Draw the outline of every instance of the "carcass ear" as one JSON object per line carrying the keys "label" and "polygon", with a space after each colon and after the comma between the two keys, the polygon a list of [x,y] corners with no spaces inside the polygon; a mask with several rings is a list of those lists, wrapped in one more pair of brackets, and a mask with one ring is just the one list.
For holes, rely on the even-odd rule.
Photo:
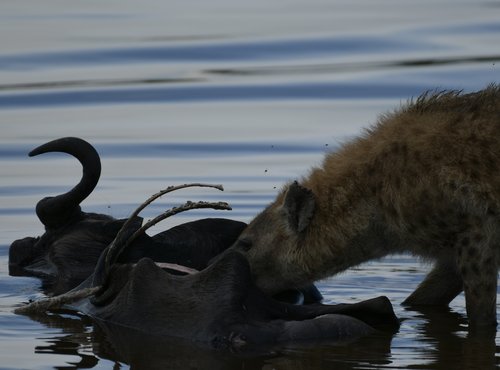
{"label": "carcass ear", "polygon": [[296,181],[289,186],[286,194],[284,204],[284,209],[287,215],[290,227],[296,232],[301,233],[307,228],[314,213],[315,207],[315,197],[312,191],[300,185]]}

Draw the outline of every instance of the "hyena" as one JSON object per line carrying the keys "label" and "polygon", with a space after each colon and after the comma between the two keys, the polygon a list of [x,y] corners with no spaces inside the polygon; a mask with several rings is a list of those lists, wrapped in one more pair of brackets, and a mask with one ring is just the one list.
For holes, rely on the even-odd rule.
{"label": "hyena", "polygon": [[496,328],[497,273],[500,255],[500,85],[491,85],[484,90],[469,94],[453,91],[425,94],[393,112],[380,117],[377,123],[357,138],[345,144],[338,151],[327,154],[321,167],[313,168],[307,176],[284,187],[274,202],[253,220],[234,246],[247,256],[258,286],[270,293],[293,287],[298,287],[335,274],[366,261],[396,253],[409,252],[424,259],[435,261],[433,269],[404,303],[411,305],[446,305],[464,290],[470,328]]}

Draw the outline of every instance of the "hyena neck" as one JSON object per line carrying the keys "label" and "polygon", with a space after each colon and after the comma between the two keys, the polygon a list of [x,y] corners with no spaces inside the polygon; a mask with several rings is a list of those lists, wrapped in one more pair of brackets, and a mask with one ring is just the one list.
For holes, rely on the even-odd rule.
{"label": "hyena neck", "polygon": [[[316,237],[304,240],[304,251],[309,254],[307,259],[313,261],[313,266],[324,266],[324,268],[314,269],[315,272],[320,271],[323,276],[315,276],[311,278],[312,281],[331,276],[368,261],[381,258],[390,254],[400,252],[400,243],[397,242],[398,236],[392,233],[379,221],[378,215],[365,223],[356,224],[355,227],[350,228],[345,225],[337,225],[332,231],[320,230],[316,230]],[[316,228],[312,224],[310,228]]]}
{"label": "hyena neck", "polygon": [[303,182],[305,186],[312,190],[316,198],[316,207],[315,214],[303,239],[304,253],[308,254],[305,258],[311,262],[311,266],[321,266],[325,268],[315,268],[314,271],[321,271],[323,276],[319,277],[314,275],[314,279],[330,276],[367,261],[380,258],[389,254],[400,252],[400,243],[397,234],[388,228],[374,195],[363,190],[367,187],[362,178],[356,174],[356,168],[351,168],[347,171],[340,171],[335,177],[323,170],[313,171],[308,179]]}

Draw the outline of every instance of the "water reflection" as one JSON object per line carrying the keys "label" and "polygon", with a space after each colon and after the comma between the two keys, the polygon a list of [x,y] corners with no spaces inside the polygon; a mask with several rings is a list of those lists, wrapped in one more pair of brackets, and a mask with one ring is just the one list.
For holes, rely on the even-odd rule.
{"label": "water reflection", "polygon": [[49,328],[56,328],[61,330],[62,334],[54,337],[49,337],[43,338],[44,343],[35,347],[34,352],[37,354],[55,354],[75,357],[81,360],[69,366],[57,367],[60,369],[88,369],[93,368],[98,364],[99,360],[95,355],[85,353],[85,349],[92,346],[92,339],[89,330],[92,324],[89,318],[77,315],[68,316],[56,314],[43,314],[29,315],[30,319],[38,322]]}
{"label": "water reflection", "polygon": [[[64,335],[44,339],[47,344],[37,346],[34,352],[78,356],[82,360],[67,369],[76,369],[93,368],[99,363],[99,359],[109,359],[118,363],[128,364],[131,369],[233,369],[237,368],[248,369],[265,369],[267,365],[277,369],[319,369],[323,363],[334,363],[355,358],[360,359],[354,365],[368,361],[373,364],[390,364],[390,353],[391,335],[384,333],[376,334],[358,341],[333,345],[266,348],[259,352],[232,353],[227,351],[216,351],[194,343],[174,338],[157,337],[125,327],[102,322],[92,321],[88,318],[75,316],[71,318],[66,311],[64,315],[56,314],[29,316],[30,318],[50,327],[59,327]],[[351,365],[343,364],[341,368],[352,368]],[[88,354],[92,350],[94,356]]]}
{"label": "water reflection", "polygon": [[[496,333],[494,333],[476,335],[468,332],[467,319],[462,315],[452,311],[446,307],[431,307],[425,308],[421,307],[418,311],[414,310],[412,315],[416,315],[422,323],[418,330],[424,334],[421,339],[426,345],[427,353],[421,353],[429,362],[429,368],[436,369],[492,369],[500,364],[500,359],[497,355],[500,348],[496,345],[495,340]],[[414,355],[418,356],[418,352]]]}
{"label": "water reflection", "polygon": [[392,368],[404,352],[404,363],[414,364],[411,368],[430,369],[492,369],[500,365],[499,348],[495,343],[494,334],[487,338],[483,336],[475,337],[467,333],[466,319],[462,315],[443,308],[428,308],[420,311],[407,311],[418,321],[419,346],[410,350],[410,357],[405,351],[409,349],[393,344],[393,336],[383,333],[378,333],[350,343],[277,347],[253,353],[234,353],[223,351],[217,351],[186,341],[175,338],[155,337],[139,331],[107,323],[94,321],[90,318],[66,311],[45,315],[38,315],[29,317],[49,327],[61,329],[63,334],[44,339],[45,343],[36,347],[34,352],[78,356],[80,361],[63,369],[87,369],[96,367],[102,359],[112,360],[117,367],[120,363],[129,365],[131,369],[258,369],[288,369],[292,370],[334,368],[339,369],[359,369]]}

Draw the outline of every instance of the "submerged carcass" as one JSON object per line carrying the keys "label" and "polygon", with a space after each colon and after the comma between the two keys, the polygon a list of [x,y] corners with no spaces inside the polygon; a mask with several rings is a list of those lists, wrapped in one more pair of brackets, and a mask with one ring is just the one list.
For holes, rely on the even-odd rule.
{"label": "submerged carcass", "polygon": [[[51,294],[61,294],[77,286],[93,272],[98,259],[103,250],[113,241],[126,219],[115,219],[105,214],[89,213],[81,211],[80,203],[89,196],[97,184],[101,171],[101,165],[98,153],[90,144],[79,138],[67,137],[52,141],[38,147],[29,153],[30,157],[49,152],[65,152],[75,157],[81,162],[83,169],[82,179],[76,186],[65,194],[45,198],[37,203],[36,212],[45,229],[45,233],[39,237],[27,237],[13,242],[9,250],[9,273],[14,276],[33,276],[42,278],[47,292]],[[242,222],[225,219],[216,218],[199,220],[181,225],[151,237],[144,234],[134,242],[134,247],[127,250],[121,255],[123,261],[134,262],[145,256],[151,257],[157,261],[181,264],[191,268],[202,269],[207,266],[208,261],[233,243],[246,225]],[[142,219],[137,216],[133,221],[138,225],[142,224]]]}
{"label": "submerged carcass", "polygon": [[[326,305],[321,304],[297,305],[282,302],[266,295],[255,286],[247,260],[243,255],[237,252],[226,253],[201,271],[158,262],[146,257],[135,263],[121,263],[122,253],[151,226],[165,218],[188,209],[213,207],[223,209],[228,205],[224,203],[187,202],[184,206],[171,209],[142,226],[133,221],[140,211],[158,196],[154,195],[136,210],[101,256],[93,274],[74,291],[52,300],[93,317],[103,325],[117,325],[135,329],[152,335],[182,338],[219,349],[243,350],[292,342],[332,342],[352,340],[380,329],[395,331],[400,326],[387,297],[380,297],[354,304]],[[43,303],[34,305],[35,309],[52,307]],[[181,271],[184,275],[174,274],[170,271]],[[164,193],[175,189],[168,187]]]}
{"label": "submerged carcass", "polygon": [[388,299],[381,297],[354,304],[326,305],[319,304],[305,305],[294,305],[278,301],[265,295],[255,287],[247,261],[241,254],[234,252],[226,255],[202,271],[182,276],[170,274],[148,258],[141,259],[137,264],[114,265],[102,287],[91,297],[68,305],[103,322],[129,327],[155,335],[184,338],[218,348],[240,349],[294,342],[347,341],[372,333],[377,329],[396,330],[398,323]]}
{"label": "submerged carcass", "polygon": [[[226,203],[187,202],[183,206],[171,209],[143,225],[139,212],[150,203],[164,194],[189,186],[216,186],[200,184],[191,184],[168,188],[152,196],[126,220],[115,220],[108,216],[82,212],[79,203],[89,195],[98,181],[100,170],[99,156],[89,144],[77,138],[65,138],[46,144],[31,153],[37,154],[49,151],[61,151],[72,154],[80,160],[84,169],[82,180],[74,189],[63,195],[42,200],[37,207],[37,214],[46,227],[46,233],[40,238],[27,238],[13,243],[10,252],[10,265],[12,270],[18,268],[22,273],[52,278],[55,282],[55,294],[62,292],[79,283],[71,292],[22,308],[18,311],[43,310],[59,305],[80,311],[98,320],[101,325],[116,325],[135,329],[149,334],[190,340],[216,348],[242,349],[291,342],[334,341],[354,339],[380,329],[396,330],[399,324],[388,298],[382,297],[354,304],[328,305],[292,305],[267,296],[255,286],[248,263],[242,254],[236,252],[213,258],[235,241],[245,224],[235,221],[220,219],[206,219],[178,226],[151,238],[145,233],[148,228],[165,218],[183,211],[196,208],[230,209]],[[321,297],[313,287],[305,290],[307,295],[312,291],[313,301]]]}

